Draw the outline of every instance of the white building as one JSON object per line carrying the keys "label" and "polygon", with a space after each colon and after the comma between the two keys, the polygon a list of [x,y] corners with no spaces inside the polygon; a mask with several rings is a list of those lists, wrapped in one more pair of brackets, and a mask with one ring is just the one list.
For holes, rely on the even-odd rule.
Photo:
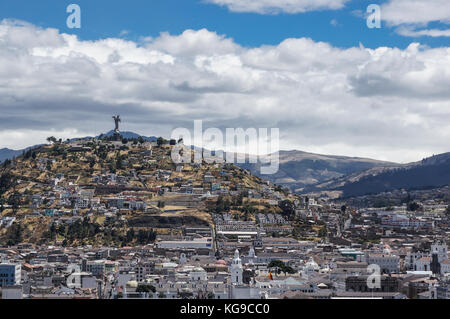
{"label": "white building", "polygon": [[94,276],[102,276],[105,272],[105,261],[103,260],[96,260],[94,261],[87,261],[85,271],[90,273]]}
{"label": "white building", "polygon": [[374,264],[379,266],[383,272],[390,273],[398,273],[399,271],[399,265],[400,259],[399,257],[394,255],[378,254],[369,254],[367,258],[367,261],[369,265],[370,265]]}
{"label": "white building", "polygon": [[234,285],[241,285],[243,282],[243,269],[241,260],[239,256],[239,251],[236,249],[232,263],[230,269],[231,279],[231,283]]}
{"label": "white building", "polygon": [[207,281],[207,273],[203,268],[199,267],[195,267],[192,271],[189,272],[189,277],[191,281]]}
{"label": "white building", "polygon": [[156,247],[162,249],[212,249],[212,241],[209,237],[205,239],[196,240],[188,241],[161,241],[156,243]]}
{"label": "white building", "polygon": [[21,282],[21,265],[19,264],[4,263],[0,264],[0,287],[6,286],[19,285]]}
{"label": "white building", "polygon": [[438,258],[438,262],[440,263],[444,260],[448,259],[448,250],[447,245],[439,241],[437,241],[431,245],[431,256],[435,254],[436,254]]}
{"label": "white building", "polygon": [[416,260],[414,266],[414,271],[430,271],[430,269],[431,257],[423,257]]}
{"label": "white building", "polygon": [[[424,254],[418,253],[418,256],[416,256],[413,254],[407,256],[413,263],[411,268],[415,271],[431,271],[431,265],[433,256],[437,256],[438,263],[440,264],[440,273],[443,274],[450,273],[450,260],[448,257],[448,249],[446,244],[442,242],[438,241],[431,245],[431,249],[429,254]],[[413,257],[419,257],[421,255],[423,257],[416,259]]]}
{"label": "white building", "polygon": [[0,298],[5,300],[9,299],[13,299],[15,300],[19,299],[23,299],[23,293],[22,286],[18,285],[13,285],[15,286],[7,286],[2,288],[2,298]]}

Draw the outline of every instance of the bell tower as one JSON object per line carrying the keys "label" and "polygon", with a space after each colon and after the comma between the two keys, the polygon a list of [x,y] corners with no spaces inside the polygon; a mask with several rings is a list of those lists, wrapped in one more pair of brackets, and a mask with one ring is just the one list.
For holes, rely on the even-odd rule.
{"label": "bell tower", "polygon": [[431,246],[431,256],[436,255],[437,255],[438,261],[439,263],[446,259],[448,259],[448,250],[447,245],[443,242],[439,240],[437,241],[435,241]]}
{"label": "bell tower", "polygon": [[239,250],[236,249],[233,260],[232,259],[231,270],[231,283],[237,285],[241,285],[243,282],[243,271],[242,262],[239,256]]}

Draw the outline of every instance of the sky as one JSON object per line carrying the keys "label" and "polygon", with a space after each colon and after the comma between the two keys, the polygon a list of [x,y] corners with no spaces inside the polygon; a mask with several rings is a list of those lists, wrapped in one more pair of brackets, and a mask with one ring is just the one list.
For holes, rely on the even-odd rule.
{"label": "sky", "polygon": [[[365,157],[400,162],[416,161],[431,155],[450,151],[450,5],[447,0],[175,0],[82,1],[44,0],[38,1],[2,0],[0,7],[0,147],[17,149],[44,142],[50,134],[62,139],[97,134],[113,129],[112,114],[121,114],[121,129],[151,136],[170,136],[173,129],[180,127],[193,129],[194,120],[203,120],[203,128],[280,128],[280,149],[295,149],[317,153]],[[67,6],[73,3],[81,8],[81,28],[69,28]],[[381,28],[369,28],[367,8],[372,4],[380,5]]]}

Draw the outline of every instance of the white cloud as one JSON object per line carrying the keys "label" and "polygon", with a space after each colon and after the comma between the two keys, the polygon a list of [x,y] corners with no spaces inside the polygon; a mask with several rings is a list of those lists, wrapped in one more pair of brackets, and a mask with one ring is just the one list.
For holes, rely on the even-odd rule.
{"label": "white cloud", "polygon": [[412,37],[420,37],[424,36],[435,37],[450,37],[450,29],[440,30],[442,29],[427,29],[417,30],[412,27],[411,27],[404,26],[397,29],[397,33],[403,36]]}
{"label": "white cloud", "polygon": [[52,135],[61,138],[98,134],[112,129],[112,114],[120,114],[123,118],[122,129],[149,135],[169,136],[174,127],[192,128],[194,119],[202,119],[205,127],[280,128],[282,148],[357,156],[368,156],[396,161],[414,161],[423,156],[447,151],[450,138],[450,91],[450,48],[431,49],[414,43],[404,50],[383,47],[373,50],[360,47],[343,49],[309,39],[287,39],[278,45],[245,48],[226,37],[207,30],[187,30],[179,35],[164,34],[140,44],[122,39],[107,39],[95,41],[82,41],[72,35],[62,34],[53,29],[41,29],[31,25],[17,25],[3,22],[0,27],[0,147],[21,147],[45,142],[45,136]]}
{"label": "white cloud", "polygon": [[1,149],[4,147],[14,149],[22,149],[31,146],[29,142],[30,138],[40,142],[41,143],[45,143],[47,137],[52,136],[56,136],[64,140],[79,137],[84,137],[87,135],[81,133],[74,129],[58,130],[35,130],[22,129],[18,130],[10,130],[0,131],[0,141],[2,141]]}
{"label": "white cloud", "polygon": [[[446,37],[450,36],[450,29],[448,25],[450,24],[450,8],[448,0],[390,0],[381,6],[382,19],[386,21],[389,26],[398,27],[397,31],[400,35],[412,37],[426,36],[435,37]],[[446,27],[446,29],[428,29],[427,26],[430,22],[440,23]]]}
{"label": "white cloud", "polygon": [[393,25],[412,24],[426,24],[430,22],[437,22],[450,23],[450,8],[448,0],[390,0],[381,6],[383,20],[384,20]]}
{"label": "white cloud", "polygon": [[337,10],[343,8],[349,0],[205,0],[208,2],[227,7],[230,11],[237,12],[250,12],[262,14],[276,14],[283,13],[294,14],[320,10]]}

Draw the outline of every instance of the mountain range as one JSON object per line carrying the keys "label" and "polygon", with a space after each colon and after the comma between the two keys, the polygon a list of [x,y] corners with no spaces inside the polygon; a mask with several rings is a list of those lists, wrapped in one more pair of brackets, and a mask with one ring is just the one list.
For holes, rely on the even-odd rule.
{"label": "mountain range", "polygon": [[[306,187],[322,183],[329,180],[340,178],[375,168],[399,166],[398,164],[370,159],[363,158],[315,154],[295,150],[291,151],[279,151],[279,169],[277,173],[272,175],[261,175],[266,179],[274,183],[288,187],[293,190],[299,192],[303,191]],[[245,164],[240,166],[250,170],[253,173],[257,175],[260,170],[261,163],[256,164]]]}
{"label": "mountain range", "polygon": [[[279,173],[263,177],[276,183],[290,188],[297,193],[334,198],[344,198],[388,192],[399,189],[411,190],[430,189],[450,185],[450,152],[426,158],[421,161],[405,164],[399,164],[368,159],[337,156],[329,156],[306,153],[297,151],[280,152],[280,168]],[[253,173],[258,175],[259,164],[246,164],[246,168],[250,169]]]}
{"label": "mountain range", "polygon": [[41,145],[36,145],[34,146],[28,147],[24,149],[17,150],[13,150],[8,148],[4,148],[0,149],[0,163],[8,159],[10,159],[10,160],[18,156],[31,149],[33,149],[38,147]]}

